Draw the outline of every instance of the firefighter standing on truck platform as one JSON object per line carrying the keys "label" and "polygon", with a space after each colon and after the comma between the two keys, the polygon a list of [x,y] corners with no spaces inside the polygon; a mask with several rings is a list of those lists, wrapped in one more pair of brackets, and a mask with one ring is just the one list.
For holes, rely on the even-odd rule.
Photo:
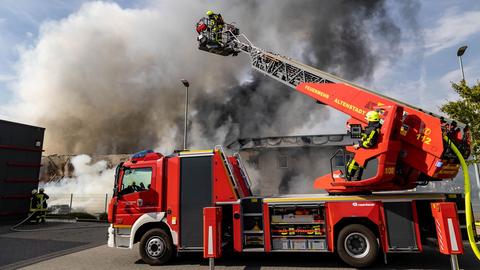
{"label": "firefighter standing on truck platform", "polygon": [[221,36],[224,25],[224,22],[222,17],[221,14],[215,14],[212,10],[208,10],[206,13],[209,19],[208,26],[215,40],[215,41],[220,42],[221,40]]}
{"label": "firefighter standing on truck platform", "polygon": [[[366,115],[365,119],[368,121],[368,125],[366,127],[358,144],[356,144],[353,146],[355,149],[362,148],[368,149],[376,146],[378,142],[378,138],[380,133],[381,124],[380,123],[380,116],[379,112],[375,111],[369,111]],[[346,177],[348,181],[352,180],[357,172],[358,170],[358,175],[356,180],[361,180],[364,168],[357,163],[353,156],[347,164],[347,170]]]}

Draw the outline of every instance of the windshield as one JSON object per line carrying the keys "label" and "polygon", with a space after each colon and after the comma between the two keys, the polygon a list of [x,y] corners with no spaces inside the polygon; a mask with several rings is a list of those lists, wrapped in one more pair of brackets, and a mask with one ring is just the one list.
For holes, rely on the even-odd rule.
{"label": "windshield", "polygon": [[152,175],[152,168],[148,167],[146,168],[123,168],[123,172],[122,187],[120,194],[126,194],[143,191],[149,189],[150,187]]}

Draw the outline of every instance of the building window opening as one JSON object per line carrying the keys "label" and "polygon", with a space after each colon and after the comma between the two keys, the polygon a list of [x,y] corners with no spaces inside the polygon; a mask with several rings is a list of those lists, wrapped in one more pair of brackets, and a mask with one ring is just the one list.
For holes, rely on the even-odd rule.
{"label": "building window opening", "polygon": [[281,168],[288,168],[288,157],[286,156],[279,156],[278,159],[278,167]]}

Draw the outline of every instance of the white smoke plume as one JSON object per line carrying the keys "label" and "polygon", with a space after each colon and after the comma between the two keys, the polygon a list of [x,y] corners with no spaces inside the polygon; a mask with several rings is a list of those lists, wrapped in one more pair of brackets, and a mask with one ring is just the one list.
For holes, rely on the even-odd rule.
{"label": "white smoke plume", "polygon": [[[331,125],[318,125],[328,119],[328,113],[309,99],[269,79],[251,75],[248,57],[225,58],[201,52],[196,47],[194,24],[209,8],[222,13],[226,21],[236,21],[243,32],[260,47],[273,50],[351,79],[368,80],[379,61],[391,61],[400,54],[396,43],[401,32],[386,12],[384,1],[271,1],[168,1],[146,2],[143,8],[128,9],[111,2],[87,2],[77,11],[63,19],[43,22],[36,43],[23,49],[17,68],[19,78],[12,88],[17,98],[5,111],[11,119],[47,127],[45,148],[48,153],[78,154],[83,153],[109,154],[114,153],[131,153],[141,149],[156,147],[166,153],[181,146],[184,90],[179,80],[186,77],[191,83],[191,147],[210,147],[214,144],[224,143],[242,136],[288,135],[297,130],[319,133],[331,130]],[[378,55],[371,51],[371,41],[384,53]]]}
{"label": "white smoke plume", "polygon": [[51,193],[58,194],[101,194],[112,193],[114,174],[114,169],[107,169],[107,162],[103,160],[92,164],[92,158],[87,155],[79,155],[71,158],[71,163],[74,168],[73,177],[66,177],[56,182],[47,182],[43,187]]}
{"label": "white smoke plume", "polygon": [[56,182],[47,182],[42,185],[46,193],[51,197],[48,202],[49,206],[58,205],[68,205],[70,202],[70,194],[73,194],[72,203],[72,207],[74,210],[85,210],[93,213],[98,212],[103,212],[104,205],[106,196],[111,196],[113,188],[114,174],[115,169],[107,169],[107,162],[103,160],[92,164],[92,158],[87,155],[77,155],[70,160],[74,170],[73,176],[63,178]]}

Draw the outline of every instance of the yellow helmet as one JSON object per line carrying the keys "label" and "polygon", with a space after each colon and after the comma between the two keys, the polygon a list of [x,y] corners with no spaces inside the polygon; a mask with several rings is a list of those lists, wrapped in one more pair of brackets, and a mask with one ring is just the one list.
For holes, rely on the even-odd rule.
{"label": "yellow helmet", "polygon": [[380,119],[380,114],[376,111],[371,111],[367,112],[365,119],[370,122],[378,122]]}
{"label": "yellow helmet", "polygon": [[208,10],[206,13],[207,16],[210,16],[214,14],[215,13],[211,10]]}

